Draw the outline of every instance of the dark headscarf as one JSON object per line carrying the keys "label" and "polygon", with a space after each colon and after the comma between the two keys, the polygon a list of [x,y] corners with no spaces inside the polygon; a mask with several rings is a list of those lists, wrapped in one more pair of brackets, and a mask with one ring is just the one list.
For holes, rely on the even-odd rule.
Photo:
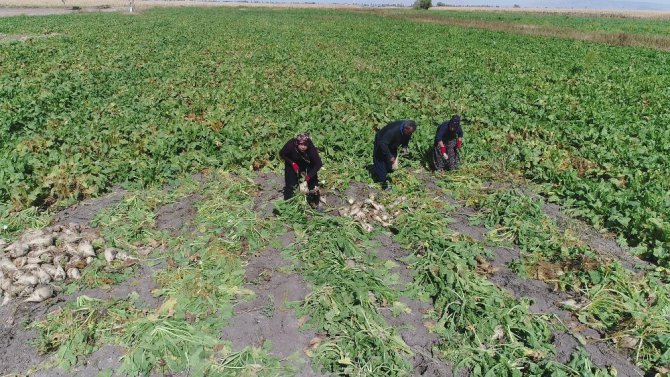
{"label": "dark headscarf", "polygon": [[460,125],[461,117],[458,115],[453,115],[449,121],[448,126],[451,131],[455,131],[458,126]]}

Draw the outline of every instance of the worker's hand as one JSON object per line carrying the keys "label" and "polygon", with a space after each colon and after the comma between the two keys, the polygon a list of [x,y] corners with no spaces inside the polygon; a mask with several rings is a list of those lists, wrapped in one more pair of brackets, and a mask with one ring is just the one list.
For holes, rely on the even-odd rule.
{"label": "worker's hand", "polygon": [[461,149],[462,145],[462,139],[457,139],[456,146],[457,149]]}
{"label": "worker's hand", "polygon": [[442,153],[442,156],[444,160],[448,160],[449,158],[447,154],[446,153]]}
{"label": "worker's hand", "polygon": [[299,172],[299,165],[297,163],[293,162],[291,166],[292,166],[292,168],[296,174]]}
{"label": "worker's hand", "polygon": [[395,158],[393,161],[392,166],[392,170],[397,170],[398,168],[399,163],[398,162],[398,158]]}
{"label": "worker's hand", "polygon": [[442,155],[446,154],[446,147],[443,145],[439,147],[441,154],[444,154]]}

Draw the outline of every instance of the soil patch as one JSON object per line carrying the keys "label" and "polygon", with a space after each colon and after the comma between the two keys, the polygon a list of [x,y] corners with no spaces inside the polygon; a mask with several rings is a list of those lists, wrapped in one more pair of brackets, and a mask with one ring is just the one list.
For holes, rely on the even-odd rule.
{"label": "soil patch", "polygon": [[[38,355],[36,350],[29,344],[37,335],[34,331],[24,329],[24,326],[42,318],[47,314],[82,295],[104,300],[126,298],[131,292],[136,292],[144,303],[145,307],[151,308],[158,307],[159,301],[150,292],[156,287],[152,277],[152,268],[141,266],[136,277],[107,289],[97,288],[85,289],[69,295],[58,294],[53,298],[39,304],[23,303],[17,300],[0,308],[0,375],[15,373],[25,373],[27,368],[37,366],[53,355]],[[109,368],[114,369],[120,365],[119,358],[126,352],[120,347],[105,346],[85,359],[82,365],[77,365],[73,371],[63,371],[59,369],[37,371],[36,376],[97,376],[100,371]]]}
{"label": "soil patch", "polygon": [[474,20],[454,18],[426,13],[406,13],[390,12],[385,15],[390,18],[445,25],[474,28],[501,32],[505,32],[534,37],[548,37],[607,44],[613,46],[625,46],[642,47],[665,51],[670,50],[670,37],[663,35],[650,35],[608,31],[592,31],[578,30],[564,27],[524,24],[502,21]]}
{"label": "soil patch", "polygon": [[59,212],[54,217],[55,224],[67,225],[71,223],[90,226],[90,223],[97,214],[102,210],[118,203],[122,200],[127,191],[118,187],[113,187],[111,192],[101,197],[89,199],[83,201]]}
{"label": "soil patch", "polygon": [[253,181],[258,186],[258,191],[254,200],[254,209],[261,218],[266,219],[272,216],[275,201],[283,199],[284,178],[281,176],[273,172],[264,173],[260,172]]}
{"label": "soil patch", "polygon": [[70,371],[64,371],[60,369],[51,369],[41,370],[32,375],[35,377],[67,377],[75,375],[82,377],[97,377],[99,373],[105,370],[109,370],[113,371],[120,367],[121,363],[120,358],[127,353],[124,347],[112,345],[105,345],[87,357],[83,364],[76,367]]}
{"label": "soil patch", "polygon": [[[254,291],[256,296],[253,300],[237,304],[234,309],[234,314],[227,327],[222,330],[222,339],[232,341],[234,349],[241,349],[247,346],[261,347],[266,340],[272,342],[272,349],[271,354],[283,359],[289,358],[298,360],[298,365],[292,365],[301,369],[298,376],[319,376],[320,374],[313,372],[310,361],[304,354],[304,350],[309,347],[310,340],[316,336],[316,332],[300,330],[301,322],[296,317],[293,309],[288,307],[289,302],[302,301],[309,292],[308,288],[302,276],[291,272],[284,272],[290,267],[286,265],[280,251],[273,249],[268,249],[250,259],[245,275],[246,282],[245,287]],[[283,239],[284,243],[290,243],[291,239]]]}
{"label": "soil patch", "polygon": [[[557,351],[556,360],[562,362],[569,361],[570,356],[578,344],[574,334],[582,337],[588,341],[584,346],[594,364],[603,367],[614,366],[621,375],[630,376],[642,375],[642,371],[637,368],[627,357],[608,347],[601,339],[601,335],[596,331],[579,323],[572,313],[559,307],[558,303],[569,299],[573,297],[564,292],[556,291],[546,283],[538,280],[521,278],[507,267],[509,260],[518,250],[511,250],[503,248],[494,248],[493,266],[497,269],[489,278],[491,282],[508,291],[516,298],[529,298],[533,301],[529,311],[536,313],[552,313],[568,328],[570,333],[554,333],[554,345]],[[567,338],[572,337],[572,341]]]}
{"label": "soil patch", "polygon": [[196,203],[203,198],[201,194],[192,194],[185,197],[176,202],[159,207],[156,211],[156,228],[159,230],[170,230],[173,234],[180,230],[185,226],[189,226],[189,231],[194,231],[194,230],[191,224],[197,213]]}
{"label": "soil patch", "polygon": [[[388,324],[398,329],[402,338],[414,354],[411,358],[414,376],[430,376],[441,377],[452,376],[452,366],[437,358],[432,352],[433,346],[439,342],[439,337],[426,328],[423,317],[426,312],[433,308],[431,303],[419,301],[401,294],[399,301],[407,306],[410,312],[404,312],[397,316],[392,315],[390,308],[381,308],[382,313]],[[411,284],[413,279],[407,265],[403,260],[409,253],[393,241],[388,234],[382,234],[376,238],[381,242],[381,246],[377,251],[377,257],[383,260],[390,260],[396,262],[398,266],[391,270],[399,275],[399,289],[404,290],[406,286]]]}
{"label": "soil patch", "polygon": [[0,17],[27,16],[59,15],[73,13],[77,11],[65,8],[0,8]]}
{"label": "soil patch", "polygon": [[155,297],[151,293],[156,287],[153,277],[154,269],[142,264],[136,273],[135,277],[129,279],[117,285],[113,285],[106,288],[87,288],[69,295],[62,296],[62,299],[66,301],[73,301],[78,297],[84,295],[101,300],[118,299],[126,298],[130,294],[134,292],[138,294],[139,299],[144,303],[146,308],[157,308],[161,301]]}
{"label": "soil patch", "polygon": [[26,368],[40,363],[45,360],[47,356],[38,355],[36,350],[29,344],[36,336],[35,331],[28,331],[23,328],[25,323],[29,323],[36,319],[41,317],[48,311],[51,304],[47,301],[39,304],[22,303],[18,304],[11,303],[0,308],[0,375],[16,374],[25,372]]}

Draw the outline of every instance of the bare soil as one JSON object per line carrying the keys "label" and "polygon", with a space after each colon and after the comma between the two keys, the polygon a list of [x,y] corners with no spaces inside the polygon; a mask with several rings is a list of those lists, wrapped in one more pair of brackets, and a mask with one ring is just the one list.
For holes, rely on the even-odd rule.
{"label": "bare soil", "polygon": [[74,10],[65,8],[0,8],[0,17],[27,16],[33,16],[56,15],[68,14],[76,12]]}
{"label": "bare soil", "polygon": [[67,225],[71,223],[90,226],[91,222],[100,211],[118,203],[122,200],[126,192],[126,191],[118,187],[113,187],[111,192],[101,197],[85,200],[77,204],[58,212],[54,217],[55,224]]}
{"label": "bare soil", "polygon": [[[433,352],[433,348],[441,339],[435,334],[430,332],[424,324],[424,314],[433,308],[432,304],[414,299],[402,294],[399,300],[410,309],[410,313],[403,313],[394,317],[389,308],[383,308],[382,312],[389,325],[399,328],[401,337],[410,348],[415,355],[411,358],[414,376],[447,377],[453,376],[451,365],[438,358]],[[394,261],[398,265],[392,271],[400,276],[398,290],[403,291],[414,281],[404,259],[409,253],[392,240],[390,236],[387,234],[378,236],[381,246],[376,252],[379,259]]]}
{"label": "bare soil", "polygon": [[49,309],[51,303],[45,302],[37,305],[31,304],[15,304],[11,303],[0,308],[0,375],[4,375],[16,373],[23,373],[27,367],[37,365],[47,358],[44,356],[38,355],[36,350],[31,346],[30,342],[34,339],[36,335],[34,331],[24,330],[23,325],[43,316]]}
{"label": "bare soil", "polygon": [[270,341],[272,345],[272,354],[299,369],[298,376],[321,376],[313,370],[309,359],[303,352],[309,347],[310,340],[318,335],[313,331],[301,330],[302,323],[295,315],[295,310],[287,305],[294,302],[301,302],[310,291],[302,276],[295,273],[286,271],[294,268],[283,259],[280,251],[270,248],[252,257],[247,266],[245,275],[246,281],[245,288],[253,290],[256,296],[253,300],[237,304],[234,309],[234,315],[222,332],[221,338],[232,342],[234,349],[242,349],[247,346],[262,347],[265,341]]}
{"label": "bare soil", "polygon": [[259,173],[256,177],[254,181],[257,186],[258,190],[254,199],[254,209],[261,218],[267,218],[273,215],[274,202],[283,198],[283,194],[284,178],[281,176],[272,172],[267,173]]}
{"label": "bare soil", "polygon": [[98,377],[101,372],[106,370],[113,371],[121,366],[120,358],[126,353],[125,348],[119,346],[109,345],[105,345],[90,355],[83,364],[78,366],[72,371],[64,371],[60,369],[47,369],[38,371],[31,376],[38,377],[68,377],[74,375],[84,377]]}
{"label": "bare soil", "polygon": [[605,9],[601,10],[587,9],[553,8],[525,8],[503,7],[461,7],[457,6],[453,7],[438,7],[431,7],[431,11],[446,11],[469,12],[516,13],[532,13],[549,14],[597,17],[624,18],[662,19],[670,18],[670,11],[650,11],[628,10]]}
{"label": "bare soil", "polygon": [[[473,28],[512,33],[537,37],[546,37],[566,39],[606,44],[614,46],[623,46],[642,47],[666,51],[670,51],[670,37],[663,35],[639,34],[611,31],[586,31],[565,27],[549,26],[530,24],[522,24],[505,21],[462,19],[444,17],[434,12],[422,13],[415,13],[384,11],[378,11],[384,16],[397,19],[411,20],[429,23]],[[670,17],[670,13],[659,18],[665,19]]]}
{"label": "bare soil", "polygon": [[73,5],[63,6],[61,0],[57,3],[53,2],[50,5],[48,0],[41,3],[37,2],[33,3],[29,1],[19,3],[5,0],[0,0],[0,18],[4,17],[27,16],[39,16],[60,15],[80,13],[103,12],[115,12],[122,9],[127,10],[126,6],[122,8],[110,7],[104,4],[95,6],[85,6],[78,8],[73,8]]}
{"label": "bare soil", "polygon": [[192,224],[192,222],[197,213],[196,203],[202,199],[202,196],[198,194],[191,194],[173,203],[169,203],[156,209],[156,228],[159,230],[168,230],[175,234],[184,229],[191,232],[194,231]]}

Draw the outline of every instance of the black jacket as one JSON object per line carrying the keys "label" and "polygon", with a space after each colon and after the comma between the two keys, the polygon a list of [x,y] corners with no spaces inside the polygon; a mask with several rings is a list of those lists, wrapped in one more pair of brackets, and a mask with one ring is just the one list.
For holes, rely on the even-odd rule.
{"label": "black jacket", "polygon": [[289,165],[295,162],[299,165],[301,171],[306,171],[307,175],[310,179],[314,177],[322,166],[322,162],[317,149],[310,139],[307,143],[308,147],[304,154],[300,152],[297,147],[297,141],[295,138],[288,141],[279,153],[282,159]]}
{"label": "black jacket", "polygon": [[375,140],[375,154],[380,153],[382,157],[386,159],[386,161],[390,161],[392,157],[397,157],[397,150],[399,146],[407,147],[412,135],[406,137],[402,131],[404,123],[408,120],[399,120],[390,123],[376,133]]}

